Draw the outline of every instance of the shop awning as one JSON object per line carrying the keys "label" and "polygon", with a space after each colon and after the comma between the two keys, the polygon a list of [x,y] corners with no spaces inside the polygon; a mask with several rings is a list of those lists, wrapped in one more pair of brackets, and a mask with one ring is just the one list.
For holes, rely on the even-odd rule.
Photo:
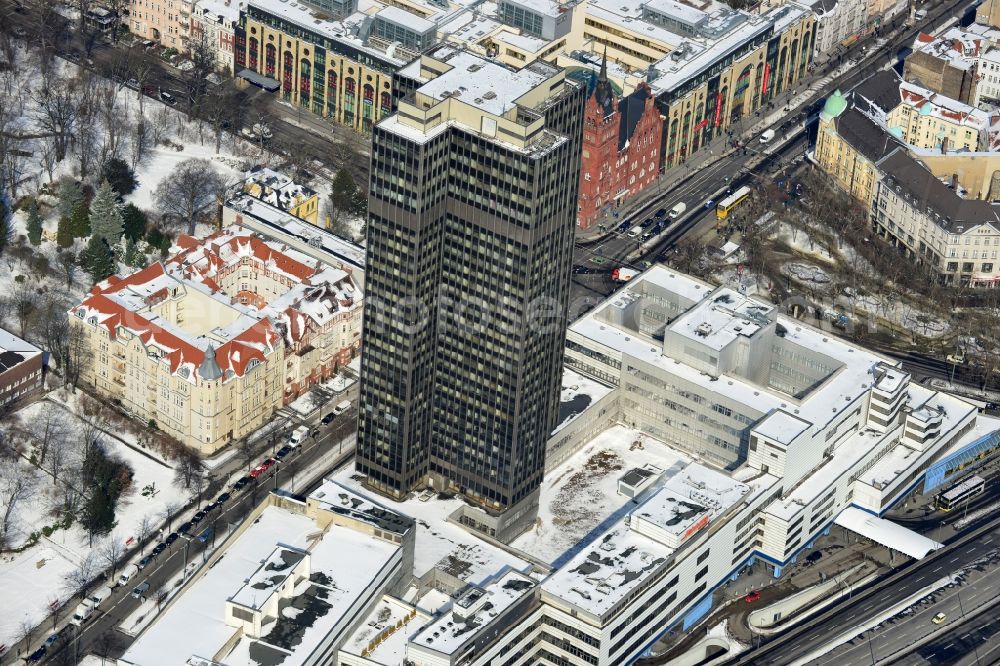
{"label": "shop awning", "polygon": [[269,77],[260,74],[250,69],[243,69],[238,74],[238,76],[270,92],[278,90],[280,86],[278,81]]}

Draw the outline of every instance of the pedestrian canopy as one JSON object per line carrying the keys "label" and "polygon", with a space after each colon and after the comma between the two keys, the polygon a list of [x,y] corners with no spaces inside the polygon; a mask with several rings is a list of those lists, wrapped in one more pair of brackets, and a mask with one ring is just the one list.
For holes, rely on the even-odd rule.
{"label": "pedestrian canopy", "polygon": [[848,507],[839,514],[834,522],[839,525],[888,548],[905,554],[915,559],[921,559],[930,552],[942,547],[941,544],[888,520],[874,515],[855,507]]}

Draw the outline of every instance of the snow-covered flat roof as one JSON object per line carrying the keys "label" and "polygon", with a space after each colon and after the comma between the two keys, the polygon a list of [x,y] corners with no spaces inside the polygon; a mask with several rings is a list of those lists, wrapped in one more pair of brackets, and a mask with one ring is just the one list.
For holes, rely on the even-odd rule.
{"label": "snow-covered flat roof", "polygon": [[471,586],[452,602],[450,609],[438,616],[410,639],[411,645],[429,649],[442,654],[451,655],[465,647],[517,602],[529,595],[536,586],[535,581],[516,571],[508,569],[492,580],[481,586]]}
{"label": "snow-covered flat roof", "polygon": [[[414,576],[421,577],[439,564],[458,578],[469,583],[478,584],[505,566],[524,571],[530,568],[530,564],[524,560],[479,538],[464,528],[448,521],[448,516],[458,509],[464,502],[457,497],[441,500],[436,495],[422,502],[417,495],[392,506],[401,513],[412,518],[416,523],[414,562]],[[335,475],[332,479],[361,497],[371,497],[370,492],[364,489],[361,477],[357,477],[353,469],[347,468]]]}
{"label": "snow-covered flat roof", "polygon": [[305,552],[279,545],[275,547],[269,555],[245,581],[238,591],[230,597],[231,601],[245,607],[253,609],[260,609],[268,602],[271,597],[295,571],[295,566],[305,558]]}
{"label": "snow-covered flat roof", "polygon": [[395,598],[386,595],[361,623],[342,648],[344,652],[355,655],[365,654],[365,658],[383,666],[397,666],[405,661],[408,638],[431,619],[429,615],[419,611],[413,606]]}
{"label": "snow-covered flat roof", "polygon": [[676,549],[686,540],[708,526],[714,518],[718,517],[751,491],[751,487],[736,481],[727,475],[696,463],[692,463],[668,476],[660,489],[632,513],[630,526],[635,530]]}
{"label": "snow-covered flat roof", "polygon": [[[260,639],[240,638],[230,652],[220,658],[223,663],[250,663],[249,651],[259,649],[284,657],[274,663],[289,666],[303,663],[341,620],[344,613],[356,603],[395,555],[400,546],[334,524],[324,531],[318,529],[315,522],[304,515],[272,506],[263,510],[258,520],[233,542],[215,565],[196,574],[196,578],[127,650],[119,662],[139,666],[160,666],[164,664],[186,664],[192,656],[211,660],[239,631],[225,622],[225,601],[245,585],[245,579],[260,571],[262,561],[270,562],[278,551],[277,544],[309,552],[311,576],[298,584],[287,608]],[[295,623],[302,604],[313,598],[322,598],[325,613],[309,612],[311,624]]]}
{"label": "snow-covered flat roof", "polygon": [[547,47],[551,42],[547,40],[524,34],[515,34],[509,31],[501,31],[494,36],[495,41],[510,45],[529,53],[536,53]]}
{"label": "snow-covered flat roof", "polygon": [[360,11],[342,20],[333,20],[326,14],[305,4],[300,4],[292,0],[248,0],[249,6],[281,18],[305,30],[337,42],[348,44],[367,53],[388,64],[398,66],[405,64],[404,60],[399,59],[380,50],[366,45],[365,41],[357,37],[357,29],[369,17]]}
{"label": "snow-covered flat roof", "polygon": [[42,353],[41,349],[12,333],[4,329],[0,329],[0,353],[7,352],[11,352],[29,356]]}
{"label": "snow-covered flat roof", "polygon": [[619,425],[613,425],[598,434],[565,461],[546,474],[540,489],[538,517],[535,526],[513,541],[512,546],[545,562],[554,564],[586,546],[598,535],[593,532],[601,525],[616,515],[623,515],[636,505],[628,498],[618,493],[618,481],[633,469],[649,465],[663,472],[687,465],[691,461],[687,455],[638,431]]}
{"label": "snow-covered flat roof", "polygon": [[[726,474],[697,463],[691,463],[665,475],[665,480],[626,516],[618,517],[609,528],[598,534],[542,583],[542,590],[599,617],[607,612],[656,573],[686,540],[702,530],[710,527],[712,521],[727,512],[736,504],[763,493],[777,482],[776,477],[764,474],[741,482]],[[674,505],[682,499],[705,509],[701,517],[690,520],[679,513]],[[680,538],[673,540],[665,536],[668,530],[680,530]]]}
{"label": "snow-covered flat roof", "polygon": [[456,51],[443,60],[450,70],[424,84],[416,92],[438,100],[453,98],[495,116],[503,116],[513,108],[517,100],[548,79],[547,75],[528,67],[515,71],[475,54],[464,51]]}
{"label": "snow-covered flat roof", "polygon": [[414,522],[410,517],[389,509],[385,506],[355,492],[331,478],[327,478],[308,497],[309,503],[318,505],[331,512],[346,516],[369,524],[381,530],[401,535],[413,528]]}
{"label": "snow-covered flat roof", "polygon": [[396,6],[388,5],[379,10],[374,16],[408,28],[419,33],[424,33],[436,29],[435,23]]}
{"label": "snow-covered flat roof", "polygon": [[575,420],[589,407],[612,391],[612,388],[588,377],[583,376],[568,366],[564,366],[559,411],[559,423],[554,430],[553,434],[557,433]]}
{"label": "snow-covered flat roof", "polygon": [[677,333],[717,351],[721,351],[739,337],[751,337],[769,322],[768,315],[774,310],[773,306],[743,295],[727,287],[723,287],[712,292],[711,298],[702,301],[682,315],[669,325],[670,331]]}
{"label": "snow-covered flat roof", "polygon": [[268,225],[278,231],[289,235],[329,254],[333,259],[363,271],[365,264],[365,248],[322,229],[275,207],[255,199],[249,195],[241,194],[228,201],[226,205],[244,216],[250,217]]}

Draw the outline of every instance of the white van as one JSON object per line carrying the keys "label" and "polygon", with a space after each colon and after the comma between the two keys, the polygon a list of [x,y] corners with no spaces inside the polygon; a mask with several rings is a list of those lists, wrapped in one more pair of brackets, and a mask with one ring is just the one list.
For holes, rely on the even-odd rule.
{"label": "white van", "polygon": [[118,581],[119,585],[124,585],[128,583],[130,579],[138,573],[138,567],[133,564],[127,567],[120,576]]}
{"label": "white van", "polygon": [[927,10],[923,9],[919,9],[914,13],[915,20],[919,21],[925,19],[927,15]]}
{"label": "white van", "polygon": [[685,203],[681,202],[674,206],[670,211],[668,215],[670,219],[676,219],[686,211],[687,207]]}
{"label": "white van", "polygon": [[640,225],[635,225],[628,233],[628,238],[638,238],[644,231],[643,227]]}
{"label": "white van", "polygon": [[78,606],[71,618],[70,623],[75,626],[81,626],[90,618],[94,611],[94,607],[86,600]]}
{"label": "white van", "polygon": [[336,416],[344,413],[350,408],[352,404],[350,400],[344,400],[339,403],[334,407],[333,412]]}
{"label": "white van", "polygon": [[100,588],[89,595],[85,601],[85,602],[90,604],[95,609],[100,606],[100,604],[112,594],[111,589],[105,586]]}
{"label": "white van", "polygon": [[298,446],[303,442],[309,431],[308,426],[300,426],[291,433],[288,444],[294,448]]}
{"label": "white van", "polygon": [[775,131],[772,129],[768,129],[761,134],[759,141],[763,144],[767,143],[773,139],[775,135]]}

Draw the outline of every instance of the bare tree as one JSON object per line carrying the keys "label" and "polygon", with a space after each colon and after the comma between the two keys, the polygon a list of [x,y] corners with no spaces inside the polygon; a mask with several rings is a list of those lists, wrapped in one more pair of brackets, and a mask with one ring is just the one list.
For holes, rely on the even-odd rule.
{"label": "bare tree", "polygon": [[91,348],[85,331],[81,325],[68,326],[66,363],[64,376],[66,383],[74,389],[77,387],[82,370],[90,363],[92,356]]}
{"label": "bare tree", "polygon": [[111,575],[113,579],[117,571],[117,567],[125,550],[123,542],[118,534],[112,534],[102,542],[100,549],[100,556],[104,565],[112,570]]}
{"label": "bare tree", "polygon": [[142,554],[146,540],[150,537],[154,530],[155,526],[155,521],[150,515],[144,515],[137,526],[135,537],[138,541],[140,546],[140,554]]}
{"label": "bare tree", "polygon": [[95,555],[93,551],[87,551],[85,556],[77,563],[76,567],[67,573],[64,577],[63,585],[65,590],[72,596],[84,597],[99,570]]}
{"label": "bare tree", "polygon": [[250,471],[252,467],[252,463],[255,457],[255,448],[253,443],[248,436],[238,440],[237,444],[239,453],[247,465],[247,470]]}
{"label": "bare tree", "polygon": [[169,502],[163,507],[162,514],[164,518],[165,529],[170,532],[173,517],[176,512],[183,506],[177,502]]}
{"label": "bare tree", "polygon": [[16,458],[5,458],[0,460],[0,510],[2,510],[2,523],[0,523],[0,543],[5,543],[7,538],[10,525],[19,504],[31,497],[36,487],[36,475],[25,472],[20,466]]}
{"label": "bare tree", "polygon": [[[66,415],[60,408],[54,407],[42,410],[38,417],[33,421],[31,430],[38,452],[36,465],[44,469],[47,457],[51,448],[56,442],[63,443],[70,431]],[[58,472],[53,471],[54,478]]]}
{"label": "bare tree", "polygon": [[175,467],[175,484],[186,489],[191,489],[193,485],[200,492],[207,470],[199,454],[194,449],[185,449],[177,461]]}
{"label": "bare tree", "polygon": [[44,85],[35,93],[34,98],[36,109],[36,122],[40,130],[53,138],[56,162],[61,162],[66,156],[70,140],[77,127],[79,116],[81,92],[73,81],[55,77],[43,78]]}
{"label": "bare tree", "polygon": [[21,620],[18,626],[18,641],[23,642],[23,652],[27,655],[30,648],[31,639],[34,634],[35,627],[33,622],[26,617]]}
{"label": "bare tree", "polygon": [[196,225],[199,219],[214,206],[225,191],[225,181],[211,163],[202,159],[189,159],[179,164],[173,172],[161,181],[154,193],[157,205],[164,216],[175,219],[185,225],[189,234],[194,234]]}

